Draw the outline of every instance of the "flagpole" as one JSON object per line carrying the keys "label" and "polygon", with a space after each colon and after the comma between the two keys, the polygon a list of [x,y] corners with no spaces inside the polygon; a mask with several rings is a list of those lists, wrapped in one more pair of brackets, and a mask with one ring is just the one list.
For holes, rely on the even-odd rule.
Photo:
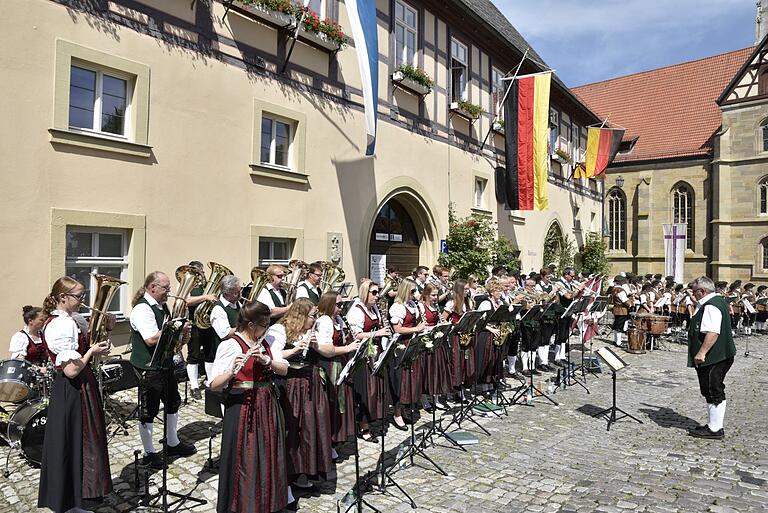
{"label": "flagpole", "polygon": [[498,105],[496,114],[492,120],[490,127],[484,138],[480,148],[481,153],[487,141],[493,128],[494,123],[495,123],[499,116],[500,107],[502,108],[511,89],[512,83],[516,78],[522,65],[525,60],[530,48],[528,48],[524,53],[520,62],[515,70],[514,75],[511,80],[510,84],[507,88],[503,97],[501,101]]}
{"label": "flagpole", "polygon": [[281,74],[285,72],[296,43],[298,36],[299,31],[305,18],[307,11],[308,13],[309,0],[305,0],[303,5],[301,17],[299,19],[295,30],[293,36],[291,44],[287,54],[280,72]]}

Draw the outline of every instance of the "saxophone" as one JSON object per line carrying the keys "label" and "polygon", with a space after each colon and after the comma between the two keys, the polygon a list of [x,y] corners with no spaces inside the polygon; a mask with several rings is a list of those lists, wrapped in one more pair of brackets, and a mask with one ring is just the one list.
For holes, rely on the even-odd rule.
{"label": "saxophone", "polygon": [[512,330],[509,323],[505,322],[500,324],[499,329],[499,334],[493,337],[493,342],[497,347],[501,347],[505,342],[508,336]]}

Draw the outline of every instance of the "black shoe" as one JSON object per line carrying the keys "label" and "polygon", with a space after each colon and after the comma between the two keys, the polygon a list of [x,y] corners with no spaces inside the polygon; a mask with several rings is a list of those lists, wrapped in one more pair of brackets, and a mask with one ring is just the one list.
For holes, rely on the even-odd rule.
{"label": "black shoe", "polygon": [[145,455],[142,459],[142,465],[150,468],[156,470],[161,470],[163,467],[162,455],[158,452],[154,452]]}
{"label": "black shoe", "polygon": [[541,375],[541,372],[537,369],[533,369],[529,372],[534,375]]}
{"label": "black shoe", "polygon": [[299,511],[298,500],[294,500],[294,501],[286,505],[285,510],[286,511]]}
{"label": "black shoe", "polygon": [[397,429],[402,431],[406,431],[409,429],[408,428],[404,423],[403,425],[397,424],[393,416],[390,420],[390,423]]}
{"label": "black shoe", "polygon": [[531,375],[531,371],[529,370],[523,370],[521,373],[523,377],[530,377]]}
{"label": "black shoe", "polygon": [[191,391],[191,397],[196,400],[200,400],[202,399],[202,395],[200,389],[198,388],[193,388]]}
{"label": "black shoe", "polygon": [[190,456],[198,452],[194,445],[185,443],[186,442],[181,442],[175,446],[167,446],[168,456]]}
{"label": "black shoe", "polygon": [[724,438],[724,428],[717,431],[711,431],[707,425],[699,426],[689,431],[689,435],[697,438],[710,439],[715,439],[719,440]]}
{"label": "black shoe", "polygon": [[554,366],[561,368],[565,367],[565,365],[563,361],[561,360],[555,360],[553,363]]}

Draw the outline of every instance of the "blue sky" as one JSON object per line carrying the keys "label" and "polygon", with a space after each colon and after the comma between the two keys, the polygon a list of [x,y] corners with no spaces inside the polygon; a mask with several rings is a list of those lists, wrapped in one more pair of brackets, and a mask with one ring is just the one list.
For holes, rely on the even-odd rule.
{"label": "blue sky", "polygon": [[575,0],[493,0],[498,7],[566,84],[571,87],[730,51],[753,45],[755,36],[755,0],[607,0],[597,1]]}

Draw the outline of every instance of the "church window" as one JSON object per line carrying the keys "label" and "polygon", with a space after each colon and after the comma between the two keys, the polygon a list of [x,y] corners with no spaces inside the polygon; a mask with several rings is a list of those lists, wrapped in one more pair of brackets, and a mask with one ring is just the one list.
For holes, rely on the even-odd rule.
{"label": "church window", "polygon": [[768,119],[761,124],[761,131],[762,151],[764,152],[768,151]]}
{"label": "church window", "polygon": [[768,271],[768,236],[762,240],[761,245],[762,268],[764,271]]}
{"label": "church window", "polygon": [[676,185],[672,192],[673,198],[673,223],[687,224],[686,234],[687,240],[687,249],[694,250],[694,230],[693,207],[693,192],[691,188],[687,183]]}
{"label": "church window", "polygon": [[626,197],[620,189],[613,189],[608,196],[608,223],[609,245],[609,250],[626,250]]}
{"label": "church window", "polygon": [[768,177],[762,179],[759,185],[759,215],[768,215]]}

